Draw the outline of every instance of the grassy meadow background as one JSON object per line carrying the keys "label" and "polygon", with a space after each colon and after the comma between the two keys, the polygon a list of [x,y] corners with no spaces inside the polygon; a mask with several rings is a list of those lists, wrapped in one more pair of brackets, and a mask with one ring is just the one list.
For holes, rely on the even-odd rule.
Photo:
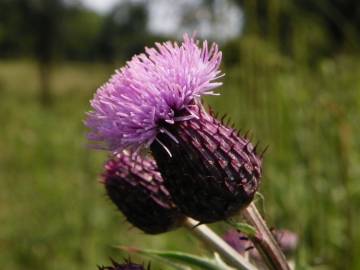
{"label": "grassy meadow background", "polygon": [[[353,36],[335,53],[318,56],[309,44],[314,41],[322,46],[326,39],[320,27],[314,26],[315,32],[305,30],[310,26],[302,22],[291,40],[293,50],[291,54],[282,53],[270,29],[265,39],[254,25],[253,31],[246,28],[243,36],[221,44],[224,56],[224,84],[219,90],[222,96],[206,98],[205,102],[221,113],[228,113],[238,129],[251,130],[254,142],[259,141],[263,147],[270,145],[264,159],[264,174],[260,192],[265,196],[264,213],[271,227],[289,229],[299,234],[300,244],[296,254],[297,269],[360,269],[360,218],[359,214],[360,198],[360,56],[356,47],[357,36]],[[50,83],[53,103],[43,106],[39,99],[41,85],[37,59],[26,55],[19,57],[0,57],[0,264],[2,269],[48,269],[55,270],[96,269],[96,265],[107,264],[109,256],[119,260],[129,255],[119,253],[113,246],[124,245],[204,253],[202,246],[182,229],[159,236],[147,236],[129,225],[106,197],[99,178],[108,153],[88,149],[83,122],[91,98],[96,90],[125,59],[112,64],[102,60],[86,61],[63,59],[53,63]],[[223,223],[213,227],[222,233],[227,227]],[[166,269],[155,264],[153,269]]]}

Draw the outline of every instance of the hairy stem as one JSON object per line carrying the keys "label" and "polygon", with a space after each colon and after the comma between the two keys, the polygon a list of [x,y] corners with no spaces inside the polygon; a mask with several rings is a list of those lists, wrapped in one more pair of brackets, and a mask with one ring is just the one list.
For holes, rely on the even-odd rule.
{"label": "hairy stem", "polygon": [[249,237],[252,242],[256,248],[262,256],[269,269],[274,270],[291,270],[288,264],[285,256],[281,250],[277,242],[268,228],[264,220],[259,212],[256,207],[254,203],[251,203],[242,213],[247,222],[255,228],[257,232],[255,236],[251,236]]}
{"label": "hairy stem", "polygon": [[184,225],[187,229],[201,240],[207,245],[215,251],[219,253],[221,257],[225,260],[225,262],[237,269],[248,270],[254,270],[258,269],[249,262],[235,250],[230,246],[220,237],[215,233],[206,225],[201,225],[197,226],[199,222],[187,217],[184,223]]}

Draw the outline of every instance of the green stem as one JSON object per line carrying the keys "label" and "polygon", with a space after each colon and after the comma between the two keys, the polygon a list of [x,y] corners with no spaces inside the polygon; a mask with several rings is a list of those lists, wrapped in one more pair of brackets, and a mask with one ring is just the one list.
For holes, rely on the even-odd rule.
{"label": "green stem", "polygon": [[225,262],[237,269],[246,270],[255,270],[258,269],[254,266],[229,245],[220,237],[212,231],[209,227],[205,225],[201,225],[197,226],[198,222],[190,218],[187,218],[184,223],[184,225],[187,229],[215,251],[219,253],[221,257],[225,260]]}
{"label": "green stem", "polygon": [[262,256],[269,269],[274,270],[291,270],[288,264],[285,256],[281,250],[277,242],[268,228],[264,220],[259,212],[256,207],[254,203],[251,203],[242,213],[247,222],[255,228],[257,232],[255,236],[250,236],[250,241],[251,240],[256,248]]}

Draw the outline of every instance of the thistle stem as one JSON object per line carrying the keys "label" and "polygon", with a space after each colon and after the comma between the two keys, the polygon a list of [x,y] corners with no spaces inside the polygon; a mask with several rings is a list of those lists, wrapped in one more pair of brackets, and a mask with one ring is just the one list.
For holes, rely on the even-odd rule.
{"label": "thistle stem", "polygon": [[274,270],[291,270],[288,264],[285,256],[281,250],[277,242],[270,231],[261,215],[257,209],[253,201],[242,213],[247,222],[255,228],[257,232],[255,236],[249,237],[252,242],[256,248],[262,256],[269,269]]}
{"label": "thistle stem", "polygon": [[254,266],[229,245],[220,237],[215,233],[206,225],[201,225],[197,226],[199,222],[190,218],[186,218],[184,225],[188,230],[201,240],[207,245],[220,254],[221,257],[230,265],[237,269],[246,270],[255,270],[258,269]]}

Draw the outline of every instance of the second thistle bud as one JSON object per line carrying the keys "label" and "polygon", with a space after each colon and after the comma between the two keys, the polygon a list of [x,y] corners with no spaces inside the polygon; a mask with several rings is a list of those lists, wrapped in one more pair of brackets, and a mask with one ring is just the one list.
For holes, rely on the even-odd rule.
{"label": "second thistle bud", "polygon": [[211,115],[205,112],[201,105],[194,105],[192,113],[195,117],[189,120],[177,122],[173,125],[164,124],[164,128],[170,133],[161,133],[150,147],[165,181],[165,185],[170,192],[174,201],[184,214],[204,223],[214,222],[226,219],[248,205],[252,200],[258,188],[261,175],[261,159],[256,155],[255,150],[249,140],[239,137],[234,130],[225,126]]}
{"label": "second thistle bud", "polygon": [[146,233],[151,234],[156,234],[165,232],[173,229],[181,224],[183,217],[173,203],[169,193],[163,184],[163,179],[158,171],[154,160],[149,157],[141,157],[125,151],[108,161],[105,166],[105,172],[103,175],[103,180],[108,195],[113,202],[117,207],[126,217],[128,221]]}

